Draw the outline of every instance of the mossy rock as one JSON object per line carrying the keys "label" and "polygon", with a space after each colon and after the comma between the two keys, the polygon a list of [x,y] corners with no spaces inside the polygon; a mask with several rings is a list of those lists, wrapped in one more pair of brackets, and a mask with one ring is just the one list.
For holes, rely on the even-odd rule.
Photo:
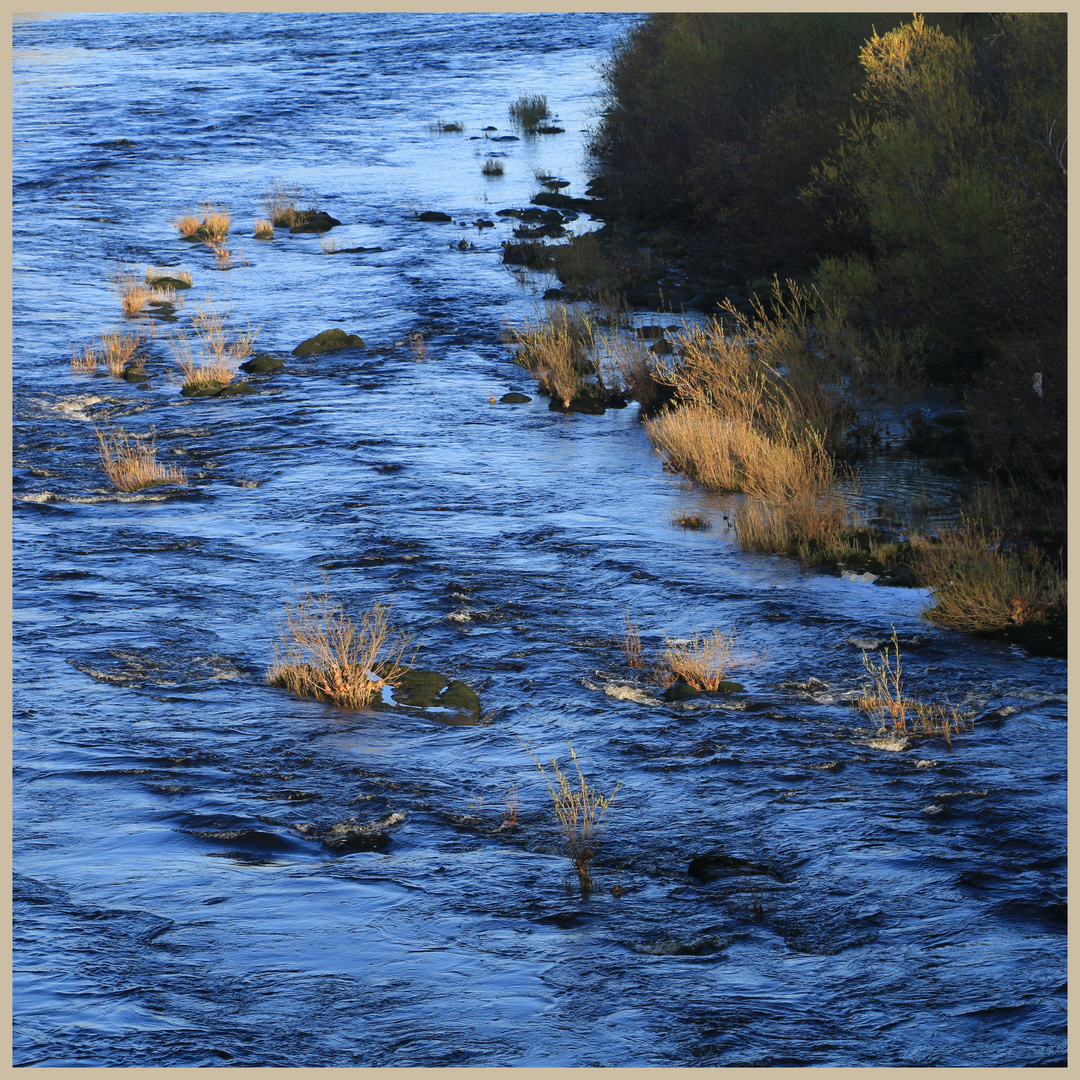
{"label": "mossy rock", "polygon": [[270,372],[284,367],[285,361],[282,359],[263,354],[251,359],[240,365],[240,369],[250,374],[256,374]]}
{"label": "mossy rock", "polygon": [[475,692],[463,682],[450,679],[441,672],[419,669],[408,669],[400,676],[393,692],[395,704],[424,709],[433,707],[447,709],[466,715],[475,720],[479,718],[481,707],[479,699]]}
{"label": "mossy rock", "polygon": [[504,395],[499,399],[500,403],[511,404],[522,404],[531,402],[532,399],[527,395],[515,392],[511,392]]}
{"label": "mossy rock", "polygon": [[451,682],[447,676],[438,672],[419,669],[407,669],[399,679],[393,693],[395,703],[422,708],[437,704],[439,693]]}
{"label": "mossy rock", "polygon": [[231,383],[222,388],[217,396],[222,397],[243,396],[257,393],[256,389],[246,382],[240,381],[241,382]]}
{"label": "mossy rock", "polygon": [[456,710],[470,715],[474,720],[479,718],[481,710],[479,698],[474,691],[463,682],[455,680],[451,682],[438,698],[436,704],[442,707]]}
{"label": "mossy rock", "polygon": [[141,367],[130,367],[124,370],[122,377],[127,383],[141,383],[146,381],[147,377],[147,373],[145,369]]}
{"label": "mossy rock", "polygon": [[432,222],[443,223],[452,221],[451,215],[442,212],[432,211],[425,211],[417,215],[417,220],[424,222]]}
{"label": "mossy rock", "polygon": [[650,347],[650,352],[657,355],[668,355],[673,353],[674,349],[670,342],[663,338],[661,338]]}
{"label": "mossy rock", "polygon": [[182,396],[190,398],[197,397],[215,397],[219,395],[226,384],[219,382],[186,383],[181,390]]}
{"label": "mossy rock", "polygon": [[742,684],[731,680],[723,680],[718,683],[715,693],[725,696],[735,693],[742,692],[746,689]]}
{"label": "mossy rock", "polygon": [[334,328],[323,332],[304,341],[293,350],[292,356],[316,355],[347,348],[364,348],[365,344],[362,338],[354,334],[348,334],[340,328]]}
{"label": "mossy rock", "polygon": [[677,702],[691,699],[703,696],[702,692],[682,681],[678,681],[664,691],[662,696],[665,701],[670,702]]}
{"label": "mossy rock", "polygon": [[150,287],[154,289],[170,288],[175,289],[190,289],[193,283],[168,276],[154,277],[149,282]]}

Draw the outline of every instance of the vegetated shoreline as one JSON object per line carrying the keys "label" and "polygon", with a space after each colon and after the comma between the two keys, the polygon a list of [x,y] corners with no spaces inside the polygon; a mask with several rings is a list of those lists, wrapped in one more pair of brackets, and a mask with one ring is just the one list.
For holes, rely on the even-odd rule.
{"label": "vegetated shoreline", "polygon": [[[978,138],[1014,145],[1018,118],[1031,103],[1056,103],[1052,76],[1031,85],[1032,72],[1049,42],[1051,76],[1064,43],[1050,16],[940,17],[944,27],[927,26],[919,16],[879,34],[840,16],[653,15],[630,31],[604,69],[609,104],[591,140],[595,174],[583,200],[545,191],[532,200],[541,207],[589,213],[605,225],[557,246],[531,236],[504,248],[504,262],[554,270],[563,286],[544,295],[553,302],[590,301],[602,307],[613,328],[629,304],[670,314],[696,310],[716,317],[709,340],[692,341],[686,327],[666,344],[662,332],[634,376],[612,387],[567,333],[567,308],[548,314],[552,338],[543,346],[543,326],[511,337],[520,361],[537,375],[553,406],[599,412],[614,394],[638,400],[652,440],[667,456],[667,465],[713,490],[746,492],[744,506],[757,502],[757,521],[735,522],[743,548],[796,555],[806,565],[882,573],[893,583],[929,586],[936,602],[924,615],[939,625],[1022,645],[1033,655],[1065,656],[1067,634],[1063,271],[1043,220],[1011,285],[1034,300],[1025,311],[1004,303],[999,282],[988,281],[978,265],[986,253],[969,237],[951,237],[951,269],[942,264],[929,217],[901,204],[912,217],[904,243],[888,233],[874,199],[904,203],[901,179],[883,172],[890,148],[939,150],[963,128],[957,156],[974,169]],[[731,350],[718,341],[740,335],[766,356],[773,380],[798,396],[844,380],[851,392],[825,401],[819,414],[788,408],[769,432],[748,421],[746,435],[774,447],[791,423],[804,429],[789,449],[808,461],[817,438],[832,463],[854,468],[880,445],[880,430],[859,403],[860,377],[905,427],[902,451],[961,484],[961,525],[919,537],[908,520],[885,528],[854,520],[827,494],[838,474],[794,490],[755,491],[746,481],[745,445],[736,454],[734,478],[710,475],[708,452],[696,448],[706,427],[730,427],[737,400],[716,407],[717,386],[731,377]],[[786,147],[806,159],[785,192],[815,221],[793,244],[776,234],[791,214],[769,221],[732,166],[712,169],[713,205],[702,189],[725,117],[686,116],[686,103],[674,104],[665,65],[695,54],[701,67],[691,98],[734,78],[758,126],[730,151],[753,176],[760,155]],[[788,123],[800,74],[782,76],[760,39],[782,24],[805,35],[832,34],[839,43],[829,61],[843,76],[836,100],[800,105],[802,121],[816,123],[812,139]],[[1049,220],[1064,210],[1057,169],[1065,150],[1051,135],[1021,165]],[[696,159],[699,183],[648,191],[626,162],[641,161],[643,147]],[[1016,198],[978,206],[967,215],[976,230],[1022,230],[1034,220],[1032,206]],[[916,261],[926,263],[923,301],[938,288],[955,302],[921,314],[895,279]],[[960,212],[948,200],[958,178],[927,167],[926,183],[940,214]],[[749,71],[736,76],[714,45],[749,41]],[[960,97],[957,117],[927,122],[948,87]],[[975,115],[999,84],[1012,89],[988,121]],[[678,117],[661,148],[647,122],[658,114]],[[561,377],[549,359],[559,335],[573,356]],[[963,300],[945,275],[966,269]],[[845,186],[850,208],[838,210],[831,185]],[[864,111],[845,125],[835,103]],[[802,385],[789,352],[805,354]],[[903,96],[894,85],[900,71],[912,76]],[[745,376],[755,363],[749,354],[736,363]],[[748,242],[747,222],[761,227],[760,237]]]}

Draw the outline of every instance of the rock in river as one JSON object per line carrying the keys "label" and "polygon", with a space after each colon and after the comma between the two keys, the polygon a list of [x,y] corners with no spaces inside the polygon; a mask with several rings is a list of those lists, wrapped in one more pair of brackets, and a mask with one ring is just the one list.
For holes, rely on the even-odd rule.
{"label": "rock in river", "polygon": [[299,356],[320,354],[347,348],[365,348],[365,342],[357,335],[351,335],[339,328],[332,328],[302,342],[294,349],[292,355]]}

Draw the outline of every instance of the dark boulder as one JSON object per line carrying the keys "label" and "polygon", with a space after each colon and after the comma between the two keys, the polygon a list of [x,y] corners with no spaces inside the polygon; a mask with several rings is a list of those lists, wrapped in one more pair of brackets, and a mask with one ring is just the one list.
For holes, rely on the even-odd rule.
{"label": "dark boulder", "polygon": [[325,233],[335,226],[343,224],[325,212],[308,210],[301,213],[299,221],[289,229],[290,233]]}
{"label": "dark boulder", "polygon": [[351,335],[339,328],[332,328],[304,341],[293,350],[292,355],[299,356],[320,354],[347,348],[365,348],[364,340],[357,335]]}
{"label": "dark boulder", "polygon": [[665,690],[662,695],[663,699],[668,702],[675,702],[692,699],[703,696],[703,692],[682,681],[678,681]]}
{"label": "dark boulder", "polygon": [[236,396],[243,396],[257,393],[254,387],[245,382],[241,381],[240,382],[230,383],[223,387],[216,396],[222,398]]}
{"label": "dark boulder", "polygon": [[417,220],[424,222],[433,222],[444,223],[453,221],[451,215],[442,212],[434,211],[425,211],[417,214]]}
{"label": "dark boulder", "polygon": [[242,370],[250,374],[258,374],[281,369],[284,365],[284,360],[282,359],[263,354],[256,356],[239,366]]}
{"label": "dark boulder", "polygon": [[529,396],[516,392],[511,392],[504,395],[499,399],[500,403],[513,404],[522,404],[530,402],[532,400]]}

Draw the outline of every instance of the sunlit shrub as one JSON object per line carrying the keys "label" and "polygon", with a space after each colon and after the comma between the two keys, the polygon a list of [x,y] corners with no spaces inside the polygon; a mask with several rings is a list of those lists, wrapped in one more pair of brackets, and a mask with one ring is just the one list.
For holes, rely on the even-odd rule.
{"label": "sunlit shrub", "polygon": [[394,627],[389,620],[389,608],[377,603],[355,620],[325,592],[319,597],[307,592],[288,605],[275,647],[275,658],[267,673],[268,682],[302,696],[353,709],[366,707],[387,685],[393,685],[405,670],[402,661],[411,644],[411,638]]}

